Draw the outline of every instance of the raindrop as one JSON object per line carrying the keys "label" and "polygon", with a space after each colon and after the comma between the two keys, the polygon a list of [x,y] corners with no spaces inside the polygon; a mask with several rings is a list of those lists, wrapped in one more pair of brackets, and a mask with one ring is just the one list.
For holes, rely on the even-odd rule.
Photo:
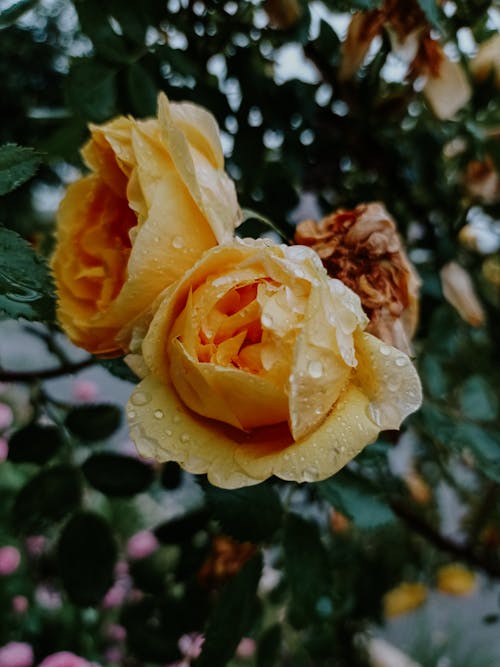
{"label": "raindrop", "polygon": [[180,436],[180,438],[181,442],[186,443],[190,440],[190,436],[186,433],[185,433]]}
{"label": "raindrop", "polygon": [[133,394],[131,400],[134,405],[141,406],[146,404],[151,400],[151,396],[148,394],[140,391]]}
{"label": "raindrop", "polygon": [[391,351],[391,347],[384,345],[382,347],[381,345],[380,351],[382,355],[386,356],[390,355]]}
{"label": "raindrop", "polygon": [[129,410],[127,414],[128,418],[130,419],[134,419],[136,416],[136,412],[133,410]]}
{"label": "raindrop", "polygon": [[263,327],[267,328],[271,328],[273,324],[273,320],[271,316],[268,314],[264,313],[261,318],[261,322]]}
{"label": "raindrop", "polygon": [[162,410],[155,410],[154,413],[154,417],[157,419],[162,419],[164,416],[164,414]]}
{"label": "raindrop", "polygon": [[402,367],[406,365],[407,361],[408,360],[404,357],[398,357],[395,362],[398,367]]}
{"label": "raindrop", "polygon": [[172,437],[172,431],[170,430],[166,430],[165,432],[166,436],[170,437],[171,435]]}
{"label": "raindrop", "polygon": [[311,361],[308,365],[308,372],[311,377],[316,379],[320,378],[323,374],[323,366],[321,362],[319,361]]}
{"label": "raindrop", "polygon": [[175,236],[172,241],[172,246],[176,249],[181,249],[184,245],[184,240],[182,236]]}

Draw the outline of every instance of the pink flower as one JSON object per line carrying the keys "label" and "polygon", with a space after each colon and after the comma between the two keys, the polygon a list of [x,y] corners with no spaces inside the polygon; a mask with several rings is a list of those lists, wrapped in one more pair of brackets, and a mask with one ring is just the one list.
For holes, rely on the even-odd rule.
{"label": "pink flower", "polygon": [[28,600],[25,596],[21,595],[17,595],[12,598],[12,608],[15,613],[20,614],[24,614],[27,610],[29,606]]}
{"label": "pink flower", "polygon": [[123,642],[126,638],[126,631],[124,627],[120,625],[116,624],[110,624],[106,630],[106,634],[108,638],[112,640],[118,642]]}
{"label": "pink flower", "polygon": [[84,659],[70,652],[65,651],[61,651],[48,656],[37,666],[40,667],[90,667],[91,663]]}
{"label": "pink flower", "polygon": [[9,575],[16,571],[21,561],[21,557],[18,549],[14,547],[9,545],[9,546],[0,547],[0,575]]}
{"label": "pink flower", "polygon": [[32,648],[29,644],[21,642],[11,642],[0,648],[0,667],[32,667],[34,661],[34,657]]}
{"label": "pink flower", "polygon": [[46,541],[45,536],[41,535],[34,535],[26,538],[26,548],[30,556],[34,557],[38,557],[43,553]]}
{"label": "pink flower", "polygon": [[205,639],[203,635],[198,633],[189,633],[181,636],[178,642],[178,647],[180,651],[187,660],[196,659],[201,653],[202,646]]}
{"label": "pink flower", "polygon": [[79,379],[75,381],[72,390],[72,392],[75,399],[85,402],[90,402],[96,399],[99,393],[99,389],[95,382],[88,380],[83,379]]}
{"label": "pink flower", "polygon": [[2,462],[6,460],[8,455],[8,446],[7,442],[4,438],[0,438],[0,462]]}
{"label": "pink flower", "polygon": [[144,530],[137,533],[130,538],[127,544],[127,554],[129,558],[135,560],[147,557],[157,549],[159,545],[158,540],[152,532],[147,530]]}
{"label": "pink flower", "polygon": [[0,431],[6,430],[11,424],[13,420],[13,414],[11,408],[6,404],[0,402]]}
{"label": "pink flower", "polygon": [[118,647],[111,647],[106,650],[104,655],[106,663],[113,664],[121,663],[122,657],[123,659],[123,654],[122,650]]}
{"label": "pink flower", "polygon": [[241,658],[248,658],[252,657],[255,653],[256,649],[256,642],[251,638],[245,637],[241,639],[236,651],[237,656]]}
{"label": "pink flower", "polygon": [[106,593],[102,601],[102,606],[107,609],[114,608],[122,605],[126,597],[130,587],[130,581],[128,577],[123,577],[125,578],[118,579]]}

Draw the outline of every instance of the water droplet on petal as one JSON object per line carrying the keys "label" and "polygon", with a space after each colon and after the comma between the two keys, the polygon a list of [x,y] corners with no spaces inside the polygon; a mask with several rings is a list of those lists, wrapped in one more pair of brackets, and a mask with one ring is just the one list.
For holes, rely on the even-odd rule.
{"label": "water droplet on petal", "polygon": [[131,402],[135,405],[140,406],[147,404],[151,399],[150,395],[144,392],[138,391],[133,394],[131,398]]}
{"label": "water droplet on petal", "polygon": [[303,473],[303,477],[304,481],[308,482],[312,482],[317,481],[319,477],[319,473],[318,469],[314,466],[309,466],[304,469]]}
{"label": "water droplet on petal", "polygon": [[182,236],[175,236],[172,241],[172,246],[176,249],[181,249],[184,245],[184,240]]}
{"label": "water droplet on petal", "polygon": [[308,365],[308,372],[311,377],[316,379],[320,378],[323,374],[323,366],[321,362],[319,361],[311,361]]}
{"label": "water droplet on petal", "polygon": [[136,412],[133,410],[129,410],[127,413],[128,418],[130,419],[134,419],[136,416]]}
{"label": "water droplet on petal", "polygon": [[164,416],[164,414],[162,410],[155,410],[154,413],[154,417],[157,419],[162,419]]}
{"label": "water droplet on petal", "polygon": [[186,433],[183,433],[180,437],[181,442],[186,443],[190,440],[190,436]]}
{"label": "water droplet on petal", "polygon": [[273,321],[272,317],[268,314],[264,313],[261,318],[261,323],[263,327],[267,328],[271,328],[273,325]]}
{"label": "water droplet on petal", "polygon": [[165,433],[165,435],[169,437],[172,436],[172,431],[170,430],[166,430]]}
{"label": "water droplet on petal", "polygon": [[380,351],[382,355],[386,356],[390,355],[391,351],[391,347],[384,345],[382,347],[381,345]]}
{"label": "water droplet on petal", "polygon": [[398,367],[402,367],[406,365],[407,363],[407,358],[402,356],[400,357],[398,357],[395,362]]}

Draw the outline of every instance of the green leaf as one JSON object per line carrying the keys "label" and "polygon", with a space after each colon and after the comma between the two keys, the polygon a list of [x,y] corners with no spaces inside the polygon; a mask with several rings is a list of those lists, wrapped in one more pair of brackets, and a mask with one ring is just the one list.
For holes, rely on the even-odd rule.
{"label": "green leaf", "polygon": [[153,469],[148,465],[132,457],[111,453],[99,453],[88,458],[82,466],[82,470],[88,482],[96,489],[109,496],[128,496],[137,494],[145,491],[153,481],[154,475]]}
{"label": "green leaf", "polygon": [[242,215],[243,217],[242,222],[238,229],[239,235],[244,236],[245,223],[252,220],[256,220],[269,230],[276,232],[283,240],[287,241],[292,240],[292,236],[268,218],[265,216],[250,209],[242,209]]}
{"label": "green leaf", "polygon": [[18,187],[28,180],[35,174],[42,159],[42,155],[31,148],[19,146],[15,144],[6,144],[0,147],[0,195],[4,195]]}
{"label": "green leaf", "polygon": [[98,405],[86,405],[73,408],[68,414],[65,420],[65,426],[69,429],[72,434],[85,441],[98,441],[106,439],[112,435],[120,426],[122,418],[122,412],[117,406],[105,404]]}
{"label": "green leaf", "polygon": [[381,496],[380,492],[373,483],[356,475],[349,470],[345,469],[324,481],[317,484],[320,494],[337,509],[347,515],[360,529],[374,529],[385,525],[395,520],[395,516],[391,509]]}
{"label": "green leaf", "polygon": [[49,525],[61,519],[76,508],[79,504],[81,499],[81,480],[78,470],[70,466],[64,465],[58,465],[42,471],[28,482],[20,491],[15,501],[13,511],[13,526],[21,532],[32,533],[42,531]]}
{"label": "green leaf", "polygon": [[130,51],[127,47],[125,40],[114,32],[109,21],[109,15],[106,9],[106,4],[98,0],[75,0],[74,4],[77,11],[80,25],[83,32],[92,40],[96,54],[101,58],[108,61],[120,63],[127,62],[130,58]]}
{"label": "green leaf", "polygon": [[436,0],[418,0],[418,2],[427,19],[434,27],[439,29],[441,26],[441,19],[439,9]]}
{"label": "green leaf", "polygon": [[112,359],[98,359],[99,363],[114,376],[122,380],[136,384],[137,384],[138,380],[137,376],[133,372],[124,361],[123,359],[117,358]]}
{"label": "green leaf", "polygon": [[87,512],[80,512],[73,516],[65,526],[61,534],[58,546],[58,555],[60,574],[64,587],[72,602],[81,606],[88,606],[97,604],[102,598],[113,582],[113,572],[117,554],[116,546],[109,526],[103,518],[93,513]]}
{"label": "green leaf", "polygon": [[38,0],[20,0],[6,9],[1,11],[0,16],[0,29],[7,27],[15,22],[25,13],[34,7],[38,4]]}
{"label": "green leaf", "polygon": [[141,65],[137,63],[133,63],[128,67],[126,75],[127,89],[134,113],[139,116],[154,116],[156,112],[158,88],[155,82],[148,71]]}
{"label": "green leaf", "polygon": [[250,628],[255,613],[257,586],[262,572],[262,561],[261,556],[257,555],[247,562],[237,575],[228,583],[222,592],[216,606],[209,619],[205,634],[205,639],[200,657],[193,664],[197,667],[225,667],[233,655],[240,640]]}
{"label": "green leaf", "polygon": [[20,235],[11,230],[0,226],[0,310],[10,317],[49,322],[54,321],[55,313],[55,303],[53,295],[53,283],[48,269],[44,261]]}
{"label": "green leaf", "polygon": [[427,354],[422,357],[420,364],[421,375],[426,389],[429,395],[434,398],[443,398],[447,393],[449,386],[448,377],[444,371],[440,358],[436,355],[431,354]]}
{"label": "green leaf", "polygon": [[209,520],[210,516],[204,509],[200,511],[192,512],[165,522],[157,526],[154,531],[159,541],[165,544],[178,544],[189,540],[199,531],[205,528]]}
{"label": "green leaf", "polygon": [[116,79],[117,69],[110,66],[105,65],[90,59],[81,58],[74,60],[67,78],[67,91],[68,102],[71,108],[86,119],[96,122],[102,122],[107,120],[116,113],[116,100],[117,96]]}
{"label": "green leaf", "polygon": [[40,464],[44,464],[56,454],[62,445],[62,437],[59,429],[55,426],[46,426],[38,424],[31,424],[13,433],[9,440],[9,446],[8,459],[15,463],[23,463],[30,462]]}
{"label": "green leaf", "polygon": [[275,491],[270,485],[262,484],[231,490],[226,490],[206,484],[204,490],[208,505],[213,513],[213,517],[218,520],[224,532],[237,539],[243,541],[247,540],[255,542],[269,540],[281,526],[283,511],[279,497]]}
{"label": "green leaf", "polygon": [[166,489],[171,490],[178,488],[181,484],[183,475],[182,470],[177,462],[169,461],[162,465],[160,482],[162,486]]}
{"label": "green leaf", "polygon": [[486,379],[479,375],[472,375],[460,386],[459,399],[460,409],[463,416],[470,419],[480,421],[493,421],[497,418],[498,412],[498,399],[496,393]]}
{"label": "green leaf", "polygon": [[256,667],[275,667],[275,665],[279,664],[279,655],[281,646],[282,634],[282,630],[280,624],[275,624],[267,629],[262,636],[258,644],[256,660]]}
{"label": "green leaf", "polygon": [[303,627],[313,622],[323,601],[328,598],[328,594],[330,582],[330,569],[326,551],[321,541],[319,531],[317,526],[295,514],[289,514],[286,521],[283,541],[285,570],[287,580],[291,593],[291,603],[289,607],[289,615],[291,623],[296,627]]}

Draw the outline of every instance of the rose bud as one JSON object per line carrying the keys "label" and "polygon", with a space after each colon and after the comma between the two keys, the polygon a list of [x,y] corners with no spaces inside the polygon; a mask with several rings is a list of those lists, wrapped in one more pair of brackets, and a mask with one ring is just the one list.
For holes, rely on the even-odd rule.
{"label": "rose bud", "polygon": [[297,224],[294,242],[310,246],[317,252],[330,276],[340,280],[349,287],[360,297],[362,306],[370,321],[366,330],[389,344],[399,348],[407,354],[411,353],[411,339],[418,323],[418,290],[420,282],[415,270],[405,254],[394,222],[384,207],[380,203],[361,204],[352,210],[338,210],[319,222],[307,220]]}
{"label": "rose bud", "polygon": [[481,326],[484,322],[485,317],[483,308],[478,299],[471,279],[467,271],[455,262],[450,262],[441,269],[440,275],[443,293],[444,297],[455,309],[463,320],[475,327]]}
{"label": "rose bud", "polygon": [[175,460],[189,473],[207,473],[210,483],[227,489],[258,483],[274,474],[284,480],[315,481],[329,477],[355,456],[367,444],[375,440],[380,430],[398,428],[402,420],[421,405],[421,389],[418,376],[407,355],[362,331],[368,322],[357,296],[340,281],[329,278],[316,253],[308,247],[276,245],[249,239],[211,249],[183,278],[165,293],[142,344],[145,376],[132,395],[127,408],[132,437],[141,455],[162,461]]}
{"label": "rose bud", "polygon": [[70,185],[58,211],[57,242],[52,264],[58,295],[58,318],[69,338],[77,345],[99,355],[114,356],[128,349],[130,339],[128,328],[131,321],[150,306],[157,295],[190,268],[206,249],[231,238],[240,216],[233,183],[223,170],[224,162],[217,124],[207,110],[190,103],[169,103],[165,94],[160,94],[158,102],[158,118],[145,120],[119,117],[103,125],[90,125],[91,139],[83,148],[82,155],[91,173]]}

